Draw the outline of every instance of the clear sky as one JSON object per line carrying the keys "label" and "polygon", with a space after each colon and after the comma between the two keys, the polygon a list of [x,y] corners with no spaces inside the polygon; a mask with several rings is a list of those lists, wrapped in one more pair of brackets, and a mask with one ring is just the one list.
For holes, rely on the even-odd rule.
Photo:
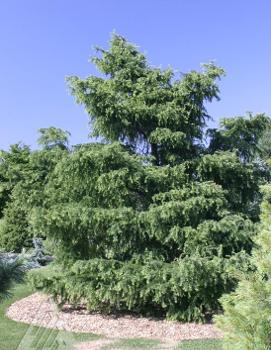
{"label": "clear sky", "polygon": [[89,131],[88,118],[82,107],[78,106],[69,94],[65,81],[65,76],[76,75],[83,77],[96,73],[95,69],[88,61],[92,53],[92,46],[96,44],[107,47],[110,34],[114,30],[139,46],[146,53],[151,64],[163,67],[171,66],[183,72],[193,69],[199,69],[200,64],[214,59],[217,64],[225,68],[227,75],[220,83],[221,101],[208,106],[208,110],[217,124],[220,117],[239,115],[244,115],[246,111],[271,113],[271,97],[270,93],[271,75],[271,1],[266,0],[104,0],[0,0],[0,148],[7,149],[9,144],[21,141],[34,147],[38,128],[53,126],[64,128],[72,133],[71,144],[86,142]]}

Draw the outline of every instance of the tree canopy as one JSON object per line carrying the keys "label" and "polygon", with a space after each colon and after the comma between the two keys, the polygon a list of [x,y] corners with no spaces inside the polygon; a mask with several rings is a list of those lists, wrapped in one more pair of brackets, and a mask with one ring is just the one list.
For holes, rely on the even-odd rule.
{"label": "tree canopy", "polygon": [[146,57],[133,45],[119,35],[113,35],[110,42],[110,46],[108,50],[97,48],[98,56],[93,56],[92,61],[105,77],[91,76],[84,79],[75,76],[67,78],[72,92],[78,102],[84,105],[90,117],[94,136],[104,137],[107,141],[120,141],[136,150],[140,150],[144,153],[153,155],[156,165],[163,165],[193,158],[200,150],[200,146],[203,139],[203,130],[209,118],[204,103],[219,98],[219,91],[216,81],[224,74],[224,70],[211,63],[204,65],[202,72],[193,71],[177,76],[172,69],[164,70],[152,67],[147,61]]}
{"label": "tree canopy", "polygon": [[68,147],[68,143],[70,134],[68,131],[64,131],[59,128],[51,127],[47,128],[43,128],[39,129],[40,136],[39,137],[37,141],[39,145],[40,145],[45,149],[50,149],[55,147],[59,147],[63,149],[67,149]]}

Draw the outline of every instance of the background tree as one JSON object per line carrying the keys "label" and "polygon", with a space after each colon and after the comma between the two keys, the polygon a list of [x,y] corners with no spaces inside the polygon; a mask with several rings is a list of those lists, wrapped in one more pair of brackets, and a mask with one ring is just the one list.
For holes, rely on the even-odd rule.
{"label": "background tree", "polygon": [[266,114],[259,114],[253,115],[249,112],[246,117],[223,118],[220,122],[220,129],[209,129],[208,132],[210,139],[209,152],[212,153],[218,150],[229,151],[237,151],[238,155],[243,162],[247,163],[252,161],[257,155],[261,156],[258,144],[260,140],[266,132],[271,126],[271,120]]}
{"label": "background tree", "polygon": [[13,189],[18,183],[24,179],[28,164],[29,163],[30,149],[29,147],[19,143],[17,144],[11,145],[9,151],[0,151],[0,219],[3,215],[3,211],[5,207],[8,203]]}
{"label": "background tree", "polygon": [[[2,152],[2,161],[0,164],[0,177],[2,173],[2,180],[1,185],[5,192],[6,197],[2,196],[2,219],[0,223],[0,248],[9,251],[13,250],[19,252],[23,246],[27,244],[28,239],[33,237],[36,234],[29,228],[29,218],[32,207],[43,205],[44,197],[44,186],[48,180],[50,174],[56,165],[68,152],[65,144],[67,144],[66,136],[66,132],[63,132],[59,129],[49,128],[47,129],[42,129],[42,133],[39,139],[40,144],[44,141],[44,149],[37,151],[30,151],[29,147],[17,145],[11,146],[10,151],[6,152]],[[30,246],[33,241],[30,239]]]}
{"label": "background tree", "polygon": [[42,146],[45,149],[51,149],[55,147],[58,147],[62,149],[68,149],[68,146],[70,133],[59,128],[51,127],[47,128],[42,128],[38,130],[40,134],[40,135],[38,139],[38,144]]}
{"label": "background tree", "polygon": [[271,150],[271,130],[270,126],[266,128],[259,139],[257,145],[257,155],[261,158],[268,162],[270,166]]}

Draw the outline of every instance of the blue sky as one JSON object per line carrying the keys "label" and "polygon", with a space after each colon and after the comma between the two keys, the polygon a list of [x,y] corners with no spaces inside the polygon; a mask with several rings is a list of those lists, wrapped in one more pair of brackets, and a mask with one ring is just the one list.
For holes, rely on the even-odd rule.
{"label": "blue sky", "polygon": [[65,82],[65,76],[76,75],[83,77],[97,72],[88,61],[91,54],[93,45],[107,46],[110,34],[114,30],[136,44],[146,53],[151,64],[163,67],[171,66],[183,72],[193,69],[199,69],[201,63],[213,60],[227,71],[227,75],[220,83],[221,101],[208,106],[208,111],[217,123],[220,117],[239,115],[244,115],[246,111],[271,113],[271,98],[270,94],[271,74],[271,2],[267,0],[250,1],[240,0],[98,0],[1,0],[0,4],[0,128],[0,148],[7,149],[9,144],[21,141],[34,147],[38,128],[52,126],[60,127],[72,133],[71,144],[86,142],[89,131],[88,118],[82,107],[78,106],[70,95]]}

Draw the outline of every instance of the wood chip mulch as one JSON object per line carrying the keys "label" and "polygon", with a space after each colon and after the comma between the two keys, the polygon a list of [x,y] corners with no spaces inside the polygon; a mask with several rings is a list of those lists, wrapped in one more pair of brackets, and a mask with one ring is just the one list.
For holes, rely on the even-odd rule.
{"label": "wood chip mulch", "polygon": [[58,310],[51,298],[44,294],[40,293],[35,293],[27,297],[16,302],[9,307],[7,311],[7,316],[13,320],[29,324],[68,331],[94,333],[111,338],[147,338],[158,339],[164,341],[174,341],[191,339],[210,338],[222,338],[222,333],[211,324],[182,323],[163,320],[158,320],[142,317],[125,316],[115,317],[98,314],[89,313],[85,310],[71,310],[68,306],[61,311]]}

